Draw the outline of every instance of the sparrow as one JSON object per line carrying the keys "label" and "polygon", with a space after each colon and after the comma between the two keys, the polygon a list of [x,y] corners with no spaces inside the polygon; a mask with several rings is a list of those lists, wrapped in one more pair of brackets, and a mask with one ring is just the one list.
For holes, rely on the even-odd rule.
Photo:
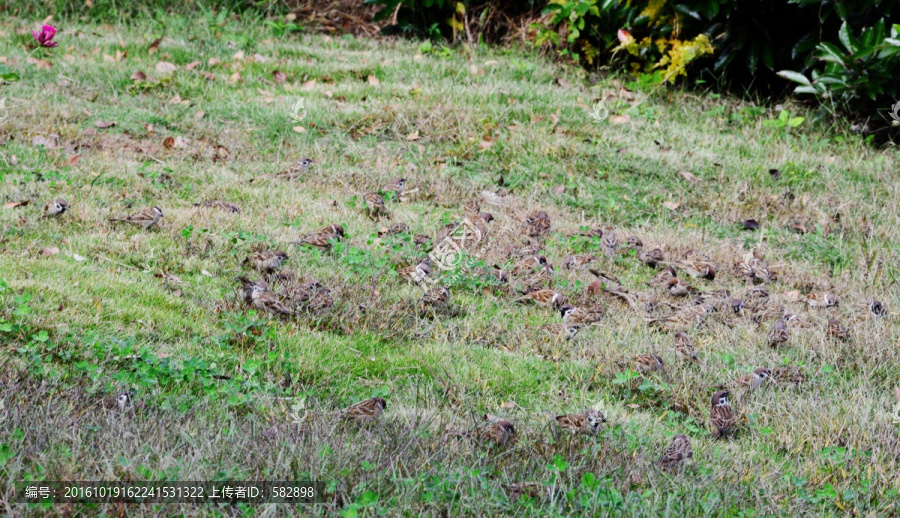
{"label": "sparrow", "polygon": [[570,323],[558,323],[554,324],[548,324],[540,327],[540,329],[547,333],[552,339],[557,340],[569,341],[575,338],[582,329],[583,325]]}
{"label": "sparrow", "polygon": [[779,320],[775,325],[773,329],[769,332],[768,337],[769,344],[775,347],[785,344],[789,340],[789,335],[784,320]]}
{"label": "sparrow", "polygon": [[290,315],[291,311],[262,285],[256,283],[250,284],[250,291],[251,307],[269,314],[278,315]]}
{"label": "sparrow", "polygon": [[541,499],[549,499],[555,491],[554,488],[538,482],[521,482],[517,483],[502,484],[503,489],[508,492],[510,501],[514,502],[518,502],[523,495],[536,500]]}
{"label": "sparrow", "polygon": [[695,345],[692,339],[685,333],[680,331],[675,333],[673,343],[676,353],[679,357],[693,361],[697,361],[698,359]]}
{"label": "sparrow", "polygon": [[608,257],[613,257],[615,256],[618,243],[618,237],[612,228],[607,228],[604,233],[601,242],[602,253]]}
{"label": "sparrow", "polygon": [[546,287],[552,287],[554,279],[554,269],[552,265],[547,264],[543,266],[535,273],[523,281],[523,287],[520,291],[523,293],[528,293],[542,289]]}
{"label": "sparrow", "polygon": [[405,182],[405,178],[398,178],[393,181],[387,185],[382,188],[382,192],[389,192],[393,193],[395,197],[399,197],[403,192]]}
{"label": "sparrow", "polygon": [[430,249],[433,242],[430,236],[422,234],[416,234],[413,239],[413,242],[415,246],[426,250]]}
{"label": "sparrow", "polygon": [[820,292],[822,293],[808,294],[804,300],[810,307],[824,308],[840,306],[838,297],[828,292]]}
{"label": "sparrow", "polygon": [[332,224],[300,237],[299,241],[290,243],[293,244],[302,245],[306,244],[324,251],[330,250],[334,242],[338,242],[344,237],[345,233],[344,228],[339,224]]}
{"label": "sparrow", "polygon": [[282,263],[288,259],[288,255],[282,251],[263,251],[252,254],[245,259],[244,264],[251,263],[253,267],[265,273],[271,273],[278,269],[282,266]]}
{"label": "sparrow", "polygon": [[494,221],[494,217],[491,213],[485,212],[480,212],[471,217],[472,220],[479,219],[485,224]]}
{"label": "sparrow", "polygon": [[641,239],[636,236],[629,236],[625,242],[626,249],[631,250],[641,251],[643,247],[643,243]]}
{"label": "sparrow", "polygon": [[473,429],[469,431],[458,434],[459,436],[472,438],[486,442],[491,442],[499,446],[510,446],[514,444],[517,436],[514,425],[509,421],[491,416],[485,414],[484,419],[489,422]]}
{"label": "sparrow", "polygon": [[646,318],[647,322],[653,324],[662,326],[666,328],[672,328],[693,326],[698,327],[702,325],[708,315],[712,313],[714,309],[708,306],[700,304],[687,307],[680,310],[673,314],[662,317]]}
{"label": "sparrow", "polygon": [[636,371],[642,373],[650,372],[664,369],[664,364],[662,360],[659,356],[652,354],[641,354],[634,356],[631,360],[631,362],[634,366]]}
{"label": "sparrow", "polygon": [[313,296],[306,305],[306,310],[314,314],[321,314],[333,308],[334,306],[334,299],[330,289],[326,287],[320,286],[315,292]]}
{"label": "sparrow", "polygon": [[495,278],[502,284],[508,283],[509,279],[509,274],[504,268],[497,264],[494,264],[492,273]]}
{"label": "sparrow", "polygon": [[527,256],[513,264],[512,271],[512,275],[518,275],[524,272],[532,272],[537,268],[548,264],[547,258],[543,256],[534,255],[530,256]]}
{"label": "sparrow", "polygon": [[313,160],[309,158],[301,158],[301,159],[293,163],[286,169],[276,174],[274,177],[284,179],[294,179],[306,173]]}
{"label": "sparrow", "polygon": [[428,308],[437,308],[444,307],[449,303],[450,293],[448,288],[441,285],[437,285],[428,290],[423,296],[420,302],[420,310],[424,310]]}
{"label": "sparrow", "polygon": [[565,268],[569,269],[580,268],[589,264],[596,260],[595,256],[586,254],[579,254],[577,255],[570,255],[563,259],[563,264]]}
{"label": "sparrow", "polygon": [[757,367],[752,373],[741,376],[732,381],[728,386],[735,387],[749,387],[750,390],[754,390],[758,388],[766,381],[772,379],[772,372],[770,369],[762,367]]}
{"label": "sparrow", "polygon": [[575,324],[593,324],[601,320],[605,312],[603,306],[598,304],[593,307],[586,310],[581,308],[576,307],[570,304],[564,304],[560,309],[560,314],[563,322]]}
{"label": "sparrow", "polygon": [[426,278],[430,276],[432,272],[430,266],[425,262],[417,264],[403,267],[398,270],[400,276],[416,283],[422,282]]}
{"label": "sparrow", "polygon": [[701,278],[709,280],[714,280],[715,276],[715,272],[712,264],[707,261],[692,259],[685,259],[687,260],[665,261],[659,261],[658,264],[670,266],[683,271],[692,277],[697,278]]}
{"label": "sparrow", "polygon": [[767,304],[769,300],[770,294],[766,288],[762,287],[752,287],[745,292],[743,298],[751,308],[758,309]]}
{"label": "sparrow", "polygon": [[734,415],[728,401],[729,391],[725,390],[714,393],[712,397],[711,406],[710,420],[713,430],[712,434],[714,438],[720,438],[726,436],[729,432],[734,422]]}
{"label": "sparrow", "polygon": [[394,235],[405,233],[409,233],[409,228],[407,224],[403,223],[398,223],[386,228],[382,227],[382,229],[378,233],[378,237]]}
{"label": "sparrow", "polygon": [[621,281],[616,277],[610,274],[593,269],[589,269],[589,272],[601,282],[604,288],[604,291],[612,291],[617,290],[626,291]]}
{"label": "sparrow", "polygon": [[121,221],[140,226],[145,229],[146,229],[158,223],[163,216],[162,210],[159,208],[154,206],[132,214],[124,218],[110,218],[110,221],[114,222]]}
{"label": "sparrow", "polygon": [[481,212],[481,208],[479,200],[477,198],[473,198],[467,202],[462,206],[463,211],[467,216],[471,215],[475,215]]}
{"label": "sparrow", "polygon": [[826,334],[831,337],[838,339],[842,341],[846,341],[850,340],[851,336],[849,331],[839,321],[835,319],[831,319],[827,322],[826,329]]}
{"label": "sparrow", "polygon": [[535,214],[529,215],[524,222],[522,231],[524,235],[533,238],[539,238],[544,236],[551,231],[551,223],[548,214],[544,211],[539,211]]}
{"label": "sparrow", "polygon": [[44,206],[42,218],[55,218],[61,216],[68,210],[69,206],[68,202],[65,199],[59,198],[48,203]]}
{"label": "sparrow", "polygon": [[771,283],[775,278],[774,276],[763,261],[751,257],[734,264],[734,270],[736,275],[746,277],[754,282]]}
{"label": "sparrow", "polygon": [[651,267],[654,267],[665,259],[663,250],[659,247],[653,247],[647,250],[641,250],[638,255],[638,259],[643,263]]}
{"label": "sparrow", "polygon": [[679,464],[685,460],[691,458],[693,454],[692,446],[687,436],[683,434],[678,434],[673,437],[672,442],[666,449],[659,461],[660,466],[664,467]]}
{"label": "sparrow", "polygon": [[882,301],[873,300],[868,303],[868,308],[871,313],[877,317],[882,317],[887,314],[887,310],[886,306]]}
{"label": "sparrow", "polygon": [[378,420],[382,415],[386,407],[386,401],[380,397],[373,397],[373,398],[362,401],[355,404],[342,411],[341,415],[343,419],[349,422],[360,425],[369,424]]}
{"label": "sparrow", "polygon": [[552,289],[546,288],[525,293],[522,297],[518,298],[514,301],[523,303],[531,301],[543,307],[551,307],[558,308],[565,303],[566,299],[562,294]]}
{"label": "sparrow", "polygon": [[242,286],[241,293],[242,299],[247,305],[251,305],[253,301],[252,297],[254,289],[262,291],[268,291],[268,286],[264,280],[252,281],[245,277],[241,276],[236,279],[241,282]]}
{"label": "sparrow", "polygon": [[555,418],[556,422],[562,428],[574,432],[588,434],[595,434],[599,432],[602,423],[606,422],[605,416],[599,411],[592,409],[588,409],[583,413],[560,415]]}
{"label": "sparrow", "polygon": [[383,214],[387,214],[385,203],[383,197],[374,192],[369,192],[364,195],[363,202],[370,218],[376,218]]}
{"label": "sparrow", "polygon": [[797,368],[784,366],[772,369],[771,374],[771,379],[779,384],[789,384],[795,387],[806,381],[806,376]]}
{"label": "sparrow", "polygon": [[311,281],[299,282],[291,285],[284,289],[281,294],[290,305],[295,308],[308,302],[316,295],[318,291],[324,288],[320,281],[313,280]]}
{"label": "sparrow", "polygon": [[670,296],[677,297],[684,297],[693,293],[697,290],[692,286],[682,283],[679,278],[676,277],[669,280],[667,284],[667,290]]}
{"label": "sparrow", "polygon": [[126,391],[117,395],[114,404],[116,409],[120,412],[124,412],[133,409],[133,403],[134,393],[131,391]]}
{"label": "sparrow", "polygon": [[603,231],[601,228],[597,227],[584,232],[579,233],[580,236],[590,238],[595,238],[602,239],[603,235]]}
{"label": "sparrow", "polygon": [[215,200],[213,201],[208,201],[194,204],[195,208],[199,206],[219,209],[227,212],[236,213],[241,213],[241,208],[236,204],[231,202],[220,200]]}
{"label": "sparrow", "polygon": [[741,314],[745,308],[745,304],[742,300],[737,298],[732,298],[729,304],[731,309],[734,314]]}
{"label": "sparrow", "polygon": [[668,287],[669,281],[676,278],[677,274],[675,270],[671,267],[667,267],[658,273],[650,280],[646,282],[647,285],[652,286],[664,286]]}

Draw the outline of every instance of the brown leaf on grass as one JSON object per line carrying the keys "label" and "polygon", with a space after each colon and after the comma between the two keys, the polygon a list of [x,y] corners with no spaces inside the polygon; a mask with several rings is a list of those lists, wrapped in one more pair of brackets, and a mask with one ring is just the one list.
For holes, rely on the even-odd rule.
{"label": "brown leaf on grass", "polygon": [[608,119],[611,124],[617,124],[615,125],[630,123],[630,115],[626,114],[621,115],[611,115]]}
{"label": "brown leaf on grass", "polygon": [[420,139],[420,135],[418,131],[415,131],[407,135],[406,140],[409,141],[415,141]]}
{"label": "brown leaf on grass", "polygon": [[235,61],[240,61],[244,59],[245,55],[243,51],[239,51],[233,55],[232,58]]}
{"label": "brown leaf on grass", "polygon": [[680,171],[679,173],[684,179],[693,183],[698,183],[701,181],[700,180],[697,176],[692,173],[688,171]]}
{"label": "brown leaf on grass", "polygon": [[172,292],[175,297],[181,297],[182,293],[181,289],[176,289]]}
{"label": "brown leaf on grass", "polygon": [[293,131],[298,133],[302,133],[306,132],[306,129],[302,126],[298,126],[293,126],[292,129]]}
{"label": "brown leaf on grass", "polygon": [[213,81],[215,80],[215,76],[213,73],[209,72],[203,72],[203,74],[202,74],[205,79],[209,81]]}
{"label": "brown leaf on grass", "polygon": [[52,65],[48,60],[38,59],[31,57],[26,58],[26,63],[35,65],[39,70],[48,69],[52,67]]}
{"label": "brown leaf on grass", "polygon": [[174,138],[174,148],[177,149],[182,149],[189,148],[189,142],[185,139],[179,136]]}
{"label": "brown leaf on grass", "polygon": [[669,201],[667,201],[662,203],[663,206],[673,211],[676,211],[681,205],[680,203]]}
{"label": "brown leaf on grass", "polygon": [[566,187],[563,185],[559,185],[553,188],[554,195],[555,194],[561,194],[565,192]]}
{"label": "brown leaf on grass", "polygon": [[201,62],[199,61],[194,61],[185,65],[185,69],[189,71],[192,70],[201,64]]}
{"label": "brown leaf on grass", "polygon": [[316,79],[312,79],[303,83],[300,89],[304,91],[308,91],[313,90],[315,86],[317,81]]}
{"label": "brown leaf on grass", "polygon": [[77,154],[70,157],[66,160],[66,164],[69,165],[74,165],[77,163],[81,156],[81,154]]}
{"label": "brown leaf on grass", "polygon": [[148,79],[147,78],[146,74],[142,71],[139,70],[132,74],[133,75],[129,78],[134,81],[145,81]]}
{"label": "brown leaf on grass", "polygon": [[542,121],[544,118],[545,117],[541,116],[532,115],[531,119],[531,123],[534,124],[536,124]]}
{"label": "brown leaf on grass", "polygon": [[97,134],[97,132],[95,128],[89,127],[84,130],[83,133],[84,136],[93,136]]}
{"label": "brown leaf on grass", "polygon": [[23,200],[25,201],[13,202],[8,202],[4,204],[4,208],[8,209],[27,206],[30,202],[30,200]]}
{"label": "brown leaf on grass", "polygon": [[559,120],[558,116],[554,114],[551,114],[547,116],[551,121],[554,124],[558,124]]}
{"label": "brown leaf on grass", "polygon": [[787,299],[792,302],[796,302],[799,301],[800,297],[800,292],[797,290],[787,292],[783,293],[783,296]]}
{"label": "brown leaf on grass", "polygon": [[94,126],[99,129],[104,129],[112,127],[117,125],[117,122],[113,121],[94,121]]}
{"label": "brown leaf on grass", "polygon": [[375,87],[379,86],[380,82],[378,78],[373,75],[369,75],[367,78],[367,82],[371,85]]}
{"label": "brown leaf on grass", "polygon": [[155,66],[156,71],[162,74],[170,74],[176,71],[178,67],[174,63],[163,61],[159,61]]}
{"label": "brown leaf on grass", "polygon": [[176,140],[172,137],[170,136],[165,138],[163,142],[163,146],[167,149],[172,149]]}
{"label": "brown leaf on grass", "polygon": [[227,160],[230,156],[230,151],[226,148],[223,146],[217,146],[216,151],[216,155],[219,159],[223,160]]}
{"label": "brown leaf on grass", "polygon": [[49,150],[56,149],[58,138],[52,135],[48,137],[40,136],[36,136],[32,138],[31,143],[34,146],[42,146]]}
{"label": "brown leaf on grass", "polygon": [[154,129],[154,128],[153,124],[144,123],[143,126],[146,130],[147,130],[148,134],[152,134]]}
{"label": "brown leaf on grass", "polygon": [[56,255],[60,253],[60,249],[57,247],[46,247],[41,250],[41,254],[45,257],[52,257],[50,256]]}
{"label": "brown leaf on grass", "polygon": [[286,74],[278,70],[274,70],[276,71],[273,71],[273,80],[277,83],[281,83],[285,82],[287,78]]}
{"label": "brown leaf on grass", "polygon": [[240,72],[235,72],[230,76],[229,77],[228,82],[232,83],[236,83],[241,80],[241,76]]}
{"label": "brown leaf on grass", "polygon": [[194,114],[194,119],[196,120],[200,120],[205,116],[205,112],[202,110],[198,111]]}
{"label": "brown leaf on grass", "polygon": [[158,50],[159,47],[162,40],[162,38],[157,38],[152,42],[148,48],[148,54],[151,55],[155,54]]}

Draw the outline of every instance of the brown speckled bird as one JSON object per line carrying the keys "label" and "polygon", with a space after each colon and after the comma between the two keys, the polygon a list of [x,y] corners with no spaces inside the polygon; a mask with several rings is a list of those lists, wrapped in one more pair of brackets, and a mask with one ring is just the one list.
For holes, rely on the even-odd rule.
{"label": "brown speckled bird", "polygon": [[688,437],[683,434],[678,434],[673,437],[671,444],[666,449],[658,463],[664,467],[672,466],[681,464],[686,459],[693,457],[693,451]]}
{"label": "brown speckled bird", "polygon": [[566,300],[564,295],[552,289],[546,288],[529,292],[516,299],[515,302],[525,303],[526,302],[533,302],[543,307],[549,307],[558,308],[562,306]]}
{"label": "brown speckled bird", "polygon": [[718,438],[725,437],[731,430],[734,420],[734,415],[728,400],[730,392],[726,390],[717,392],[712,396],[711,407],[710,422],[712,426],[712,434],[714,438]]}
{"label": "brown speckled bird", "polygon": [[308,245],[323,251],[331,250],[334,242],[338,242],[344,237],[345,233],[344,228],[339,224],[332,224],[300,237],[299,241],[290,243],[300,245]]}
{"label": "brown speckled bird", "polygon": [[159,208],[154,206],[132,214],[124,218],[110,218],[109,221],[114,222],[124,222],[138,226],[139,226],[145,229],[157,224],[163,216],[162,210]]}
{"label": "brown speckled bird", "polygon": [[599,322],[602,318],[605,312],[605,308],[599,304],[587,309],[583,309],[569,304],[565,304],[560,307],[560,314],[563,322],[575,324],[593,324]]}
{"label": "brown speckled bird", "polygon": [[843,341],[848,341],[851,337],[850,331],[836,319],[831,319],[827,322],[826,329],[826,334],[830,337]]}
{"label": "brown speckled bird", "polygon": [[387,214],[385,203],[383,197],[374,192],[368,192],[363,197],[364,206],[368,215],[372,219],[376,219],[383,215]]}
{"label": "brown speckled bird", "polygon": [[283,262],[287,260],[289,255],[282,251],[267,250],[254,253],[249,256],[245,259],[244,264],[249,263],[256,269],[265,273],[271,273],[278,269],[282,266]]}
{"label": "brown speckled bird", "polygon": [[786,326],[783,320],[779,320],[768,334],[768,343],[774,347],[778,347],[787,343],[789,336]]}
{"label": "brown speckled bird", "polygon": [[510,446],[515,443],[517,436],[516,429],[512,423],[504,419],[498,418],[493,416],[485,415],[484,420],[489,421],[485,424],[469,431],[458,434],[458,436],[472,438],[480,441],[492,443],[497,446]]}
{"label": "brown speckled bird", "polygon": [[659,263],[665,260],[664,251],[659,247],[652,247],[645,250],[641,250],[638,255],[639,260],[643,263],[651,267],[655,267]]}
{"label": "brown speckled bird", "polygon": [[200,203],[193,205],[196,206],[219,209],[220,210],[231,213],[241,213],[241,208],[235,203],[222,200],[214,200]]}
{"label": "brown speckled bird", "polygon": [[683,332],[680,331],[675,333],[673,341],[673,346],[677,354],[680,358],[692,361],[698,361],[697,351],[694,343],[690,336]]}
{"label": "brown speckled bird", "polygon": [[448,288],[441,285],[437,285],[428,290],[423,296],[420,301],[419,306],[420,311],[424,311],[430,309],[436,309],[448,306],[450,296],[450,292]]}
{"label": "brown speckled bird", "polygon": [[522,231],[524,235],[533,238],[541,238],[550,232],[551,224],[548,214],[544,211],[538,211],[536,214],[530,215],[524,220]]}
{"label": "brown speckled bird", "polygon": [[349,422],[356,424],[363,425],[372,423],[378,420],[383,414],[386,408],[386,401],[380,397],[375,397],[359,402],[349,407],[341,412],[342,418]]}
{"label": "brown speckled bird", "polygon": [[59,198],[48,203],[44,206],[42,218],[57,218],[66,212],[69,207],[69,203],[65,199]]}
{"label": "brown speckled bird", "polygon": [[601,249],[604,255],[611,258],[615,256],[618,244],[618,237],[615,231],[609,226],[604,232],[601,241]]}
{"label": "brown speckled bird", "polygon": [[582,413],[561,415],[555,418],[556,422],[562,428],[574,432],[588,434],[595,434],[599,432],[602,424],[606,422],[605,416],[599,411],[593,409],[589,409]]}

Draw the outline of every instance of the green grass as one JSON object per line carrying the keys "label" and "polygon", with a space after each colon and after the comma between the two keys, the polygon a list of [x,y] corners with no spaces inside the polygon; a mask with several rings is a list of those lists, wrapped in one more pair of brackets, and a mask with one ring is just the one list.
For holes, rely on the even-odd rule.
{"label": "green grass", "polygon": [[[129,27],[61,23],[60,47],[35,55],[53,62],[48,70],[26,63],[24,20],[0,27],[0,54],[24,79],[0,88],[11,115],[0,126],[0,192],[5,202],[30,201],[27,206],[0,209],[0,420],[0,472],[5,486],[27,479],[316,479],[330,482],[330,505],[279,510],[297,514],[607,515],[830,516],[897,513],[897,424],[890,418],[899,371],[895,315],[873,322],[856,305],[875,298],[897,308],[897,152],[873,149],[808,120],[791,131],[766,125],[779,111],[698,92],[651,90],[620,76],[592,84],[582,73],[518,49],[456,48],[419,55],[417,42],[312,35],[275,38],[262,23],[230,19],[219,25],[211,15],[196,21],[164,16]],[[393,270],[416,256],[408,237],[377,238],[379,228],[403,221],[414,234],[431,235],[462,216],[461,205],[485,190],[503,195],[503,206],[481,204],[495,216],[483,264],[503,262],[502,245],[518,242],[520,220],[532,209],[547,210],[554,225],[544,251],[556,267],[557,287],[579,301],[591,275],[561,268],[562,258],[573,252],[599,253],[598,245],[569,237],[584,227],[615,225],[619,234],[662,245],[671,258],[695,248],[711,255],[721,267],[715,283],[695,282],[700,289],[724,288],[739,296],[747,287],[729,269],[750,247],[760,249],[779,273],[770,304],[808,313],[789,293],[830,289],[842,298],[839,310],[809,311],[810,329],[793,330],[791,347],[774,351],[765,343],[771,320],[758,325],[721,314],[692,333],[701,352],[699,365],[680,363],[671,349],[671,334],[648,328],[629,308],[609,298],[604,322],[565,345],[550,342],[538,327],[559,320],[555,312],[513,304],[514,294],[478,279],[472,270],[451,280],[452,309],[438,318],[423,318],[411,310],[422,290],[399,280]],[[336,308],[323,318],[274,321],[243,308],[235,280],[244,258],[256,244],[288,251],[287,267],[332,288]],[[714,442],[707,429],[711,387],[762,366],[799,366],[809,380],[800,388],[737,393],[740,426],[732,440]],[[452,437],[488,412],[514,421],[521,437],[511,449],[485,448]],[[361,211],[361,196],[402,175],[416,194],[388,205],[392,217],[374,223]],[[610,421],[596,438],[570,437],[554,428],[552,416],[600,405]],[[389,407],[379,425],[362,430],[341,425],[334,412],[372,395],[386,397]],[[289,246],[303,233],[337,221],[346,227],[347,239],[330,254]],[[695,458],[683,471],[664,472],[652,465],[676,432],[690,436]],[[625,254],[601,266],[637,291],[656,273]],[[160,229],[145,231],[108,224],[107,218],[153,205],[166,213]],[[554,501],[514,502],[501,484],[542,481],[561,489]],[[630,377],[616,360],[653,350],[664,358],[667,374]],[[248,181],[278,171],[303,155],[316,159],[308,175],[299,181]],[[169,505],[130,508],[140,514],[225,515],[226,508]],[[125,417],[100,405],[124,389],[134,390],[140,407]],[[823,334],[826,317],[837,317],[854,330],[852,343],[835,343]],[[38,219],[44,202],[65,197],[72,207],[59,221]],[[593,122],[588,112],[601,97],[627,123]],[[234,215],[192,206],[212,198],[237,202],[244,210]],[[308,111],[300,133],[288,114],[301,97]],[[288,414],[305,397],[307,416],[300,433]],[[60,145],[51,151],[32,145],[32,138],[55,135]],[[75,507],[85,514],[117,514],[115,506]],[[9,503],[8,514],[40,514],[46,510]],[[180,67],[167,79],[154,69],[161,59]],[[763,223],[759,233],[740,230],[747,217]],[[188,148],[164,146],[167,137],[187,139]],[[148,55],[149,43],[165,33],[159,52]],[[149,78],[138,84],[128,78],[139,69]],[[275,69],[288,75],[285,84],[272,81]],[[117,122],[109,129],[93,129],[97,120]],[[57,256],[41,256],[44,247],[59,247]]]}

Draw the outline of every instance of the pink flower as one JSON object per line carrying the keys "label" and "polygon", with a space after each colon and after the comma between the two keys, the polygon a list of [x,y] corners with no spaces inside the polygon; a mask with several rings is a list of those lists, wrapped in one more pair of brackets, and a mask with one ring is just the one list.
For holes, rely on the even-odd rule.
{"label": "pink flower", "polygon": [[619,29],[617,32],[617,37],[620,42],[624,45],[626,45],[634,41],[633,36],[627,31],[623,29]]}
{"label": "pink flower", "polygon": [[33,36],[35,40],[40,46],[50,48],[58,46],[58,42],[52,41],[57,31],[56,28],[50,25],[43,25],[40,31],[33,31]]}

